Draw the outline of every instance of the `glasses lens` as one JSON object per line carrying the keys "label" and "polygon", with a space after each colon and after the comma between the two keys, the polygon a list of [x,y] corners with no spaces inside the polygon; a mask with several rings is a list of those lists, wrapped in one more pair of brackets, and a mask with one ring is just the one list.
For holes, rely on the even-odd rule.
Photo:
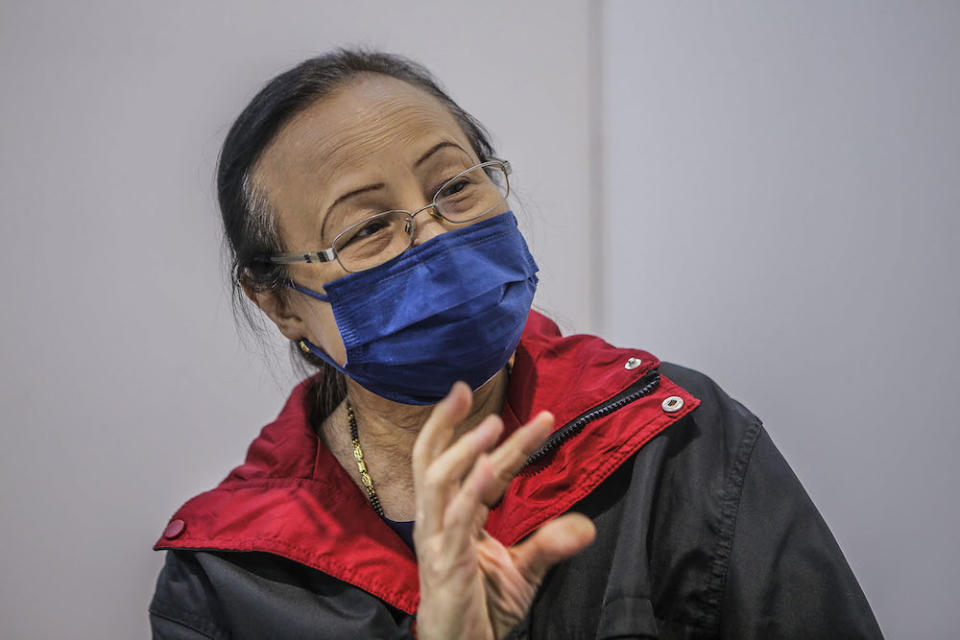
{"label": "glasses lens", "polygon": [[389,211],[365,219],[353,225],[338,235],[333,244],[338,260],[347,271],[356,272],[375,267],[399,255],[410,246],[412,238],[413,221],[408,213],[400,211]]}
{"label": "glasses lens", "polygon": [[498,165],[478,166],[457,176],[449,181],[439,190],[436,200],[437,211],[444,217],[455,222],[463,222],[481,217],[498,209],[502,212],[506,210],[505,200],[509,192],[507,177],[503,167]]}

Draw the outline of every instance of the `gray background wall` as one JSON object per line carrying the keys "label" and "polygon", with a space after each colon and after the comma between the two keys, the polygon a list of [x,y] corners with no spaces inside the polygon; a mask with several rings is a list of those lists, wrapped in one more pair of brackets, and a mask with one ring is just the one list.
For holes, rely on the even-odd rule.
{"label": "gray background wall", "polygon": [[644,341],[655,354],[704,370],[762,419],[834,531],[889,638],[954,638],[960,625],[954,581],[959,567],[956,451],[960,450],[960,338],[960,120],[960,2],[822,2],[608,3],[604,23],[604,243],[602,255],[605,331],[616,342]]}
{"label": "gray background wall", "polygon": [[145,610],[161,557],[149,550],[171,512],[189,496],[218,482],[281,405],[292,379],[281,343],[242,344],[233,325],[222,266],[211,177],[218,147],[232,119],[265,79],[303,58],[338,44],[370,44],[421,59],[493,133],[502,154],[514,163],[526,228],[543,271],[537,302],[571,330],[596,332],[706,371],[763,418],[840,539],[889,637],[946,638],[960,622],[947,581],[960,567],[949,533],[958,520],[950,495],[958,476],[948,457],[957,446],[958,291],[954,281],[958,161],[957,4],[799,3],[787,6],[560,1],[463,3],[297,2],[134,3],[102,0],[84,3],[7,1],[0,6],[0,263],[8,281],[0,314],[0,635],[4,638],[119,638],[148,636]]}

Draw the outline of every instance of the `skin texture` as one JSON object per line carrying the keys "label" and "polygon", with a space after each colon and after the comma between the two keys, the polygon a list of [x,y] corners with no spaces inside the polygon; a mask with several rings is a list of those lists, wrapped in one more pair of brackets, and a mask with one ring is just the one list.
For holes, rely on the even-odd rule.
{"label": "skin texture", "polygon": [[[524,616],[548,567],[584,548],[594,537],[593,523],[580,514],[568,514],[548,523],[522,543],[508,549],[482,531],[489,507],[500,497],[528,455],[539,447],[553,429],[553,416],[544,411],[497,446],[503,427],[499,415],[506,395],[506,369],[473,393],[465,383],[456,383],[447,397],[436,406],[409,406],[384,399],[348,380],[348,394],[355,409],[365,457],[387,517],[397,520],[415,520],[415,539],[421,586],[418,628],[419,638],[501,638]],[[370,215],[387,209],[417,210],[427,205],[442,182],[479,161],[455,119],[439,101],[417,88],[390,77],[368,74],[344,85],[288,122],[265,150],[253,172],[254,185],[266,195],[275,214],[283,243],[287,251],[314,251],[328,247],[344,222],[347,207],[360,207]],[[290,341],[306,337],[340,363],[346,362],[345,350],[329,305],[299,293],[246,291]],[[340,406],[320,425],[320,438],[362,490],[354,461],[345,406]],[[297,284],[316,290],[347,273],[337,262],[291,265],[291,276]],[[414,245],[461,226],[424,213],[418,214]],[[332,207],[343,194],[375,186]]]}

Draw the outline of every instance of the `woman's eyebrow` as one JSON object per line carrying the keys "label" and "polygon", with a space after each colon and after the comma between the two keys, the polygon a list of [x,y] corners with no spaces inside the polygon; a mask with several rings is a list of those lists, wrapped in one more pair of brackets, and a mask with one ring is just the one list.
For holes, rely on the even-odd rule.
{"label": "woman's eyebrow", "polygon": [[453,147],[461,151],[466,154],[466,151],[456,143],[448,141],[444,141],[435,145],[422,155],[413,165],[416,168],[428,159],[433,154],[443,148],[448,147]]}
{"label": "woman's eyebrow", "polygon": [[[352,190],[338,197],[330,206],[324,215],[324,219],[321,225],[321,236],[325,235],[325,228],[326,222],[332,211],[337,205],[350,198],[363,193],[386,187],[384,183],[375,183]],[[466,154],[466,151],[459,145],[453,142],[447,141],[442,141],[429,149],[413,164],[414,168],[418,167],[429,158],[438,151],[446,147],[452,147],[458,149]]]}
{"label": "woman's eyebrow", "polygon": [[343,201],[350,198],[363,193],[383,188],[385,187],[385,183],[375,183],[352,190],[338,197],[327,210],[328,214],[334,207]]}
{"label": "woman's eyebrow", "polygon": [[385,183],[376,183],[374,184],[366,185],[348,192],[338,197],[330,206],[324,215],[324,218],[321,227],[321,238],[325,233],[325,226],[330,214],[335,207],[342,202],[352,197],[371,191],[381,189],[385,187]]}

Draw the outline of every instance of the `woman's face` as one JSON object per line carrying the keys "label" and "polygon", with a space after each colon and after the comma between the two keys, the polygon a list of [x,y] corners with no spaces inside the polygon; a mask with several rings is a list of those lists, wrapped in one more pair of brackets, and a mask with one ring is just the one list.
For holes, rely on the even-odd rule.
{"label": "woman's face", "polygon": [[[326,249],[359,210],[373,214],[392,209],[416,211],[430,203],[443,181],[480,162],[455,118],[440,101],[420,89],[391,77],[371,73],[357,78],[310,106],[287,123],[265,150],[251,174],[255,187],[265,194],[275,217],[285,252],[307,252]],[[306,338],[323,349],[342,366],[347,357],[329,305],[291,290],[287,295],[247,292],[290,341]],[[348,274],[336,260],[328,263],[290,264],[290,277],[299,285],[322,292],[325,284]],[[460,227],[435,218],[426,211],[416,217],[416,245],[446,231]]]}

